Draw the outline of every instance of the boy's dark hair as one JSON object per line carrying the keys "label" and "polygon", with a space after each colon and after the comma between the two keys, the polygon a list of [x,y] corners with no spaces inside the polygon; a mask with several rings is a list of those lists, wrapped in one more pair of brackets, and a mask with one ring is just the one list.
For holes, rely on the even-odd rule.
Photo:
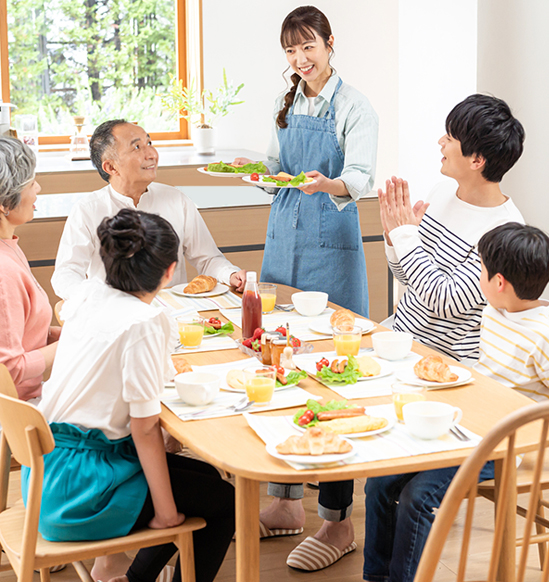
{"label": "boy's dark hair", "polygon": [[536,227],[510,222],[495,228],[483,235],[478,244],[478,251],[490,279],[498,273],[511,283],[518,298],[524,300],[536,300],[540,297],[549,281],[549,237],[542,231]]}
{"label": "boy's dark hair", "polygon": [[102,165],[104,154],[110,149],[114,147],[114,141],[113,130],[116,126],[128,123],[125,119],[116,119],[112,120],[109,120],[99,125],[95,130],[90,141],[90,156],[92,164],[98,171],[102,179],[109,183],[110,175],[103,170]]}
{"label": "boy's dark hair", "polygon": [[475,94],[468,97],[453,108],[446,120],[446,133],[461,142],[461,148],[463,156],[480,155],[485,159],[485,165],[482,171],[482,176],[488,181],[497,183],[501,181],[506,172],[512,168],[523,152],[523,145],[525,134],[522,124],[513,116],[509,107],[503,100],[487,95]]}
{"label": "boy's dark hair", "polygon": [[105,217],[97,229],[97,233],[101,244],[100,253],[106,272],[106,282],[112,287],[121,291],[142,293],[155,291],[160,284],[162,278],[169,266],[178,260],[179,237],[170,223],[158,215],[124,207],[112,218]]}

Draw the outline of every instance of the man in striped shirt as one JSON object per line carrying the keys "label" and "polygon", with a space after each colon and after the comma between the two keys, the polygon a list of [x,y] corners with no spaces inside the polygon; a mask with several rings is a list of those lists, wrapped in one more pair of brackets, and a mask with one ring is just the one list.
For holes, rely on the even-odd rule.
{"label": "man in striped shirt", "polygon": [[446,134],[438,141],[443,155],[441,173],[456,180],[439,183],[424,200],[411,207],[407,182],[394,177],[386,182],[386,191],[379,190],[381,217],[386,243],[386,255],[394,276],[407,288],[396,312],[393,329],[413,333],[415,340],[455,359],[472,363],[477,360],[482,310],[486,304],[480,290],[480,260],[475,246],[484,233],[501,224],[511,221],[524,222],[522,216],[510,198],[501,192],[499,182],[523,152],[524,128],[512,115],[507,103],[494,97],[477,94],[467,98],[451,111],[446,120]]}
{"label": "man in striped shirt", "polygon": [[[522,216],[510,199],[501,192],[499,184],[504,174],[515,164],[523,150],[524,130],[505,102],[490,96],[472,95],[456,106],[446,118],[446,133],[439,141],[443,155],[441,172],[457,182],[445,182],[437,186],[424,201],[411,205],[407,182],[394,177],[386,182],[386,191],[379,190],[381,217],[390,267],[397,278],[407,288],[396,313],[394,329],[412,333],[416,340],[458,360],[477,359],[482,309],[486,303],[480,288],[481,263],[475,246],[484,233],[508,221],[523,222]],[[369,582],[413,582],[420,557],[434,518],[433,510],[438,507],[458,467],[367,479],[366,488],[366,517],[363,579]],[[493,461],[481,470],[479,480],[493,479]]]}
{"label": "man in striped shirt", "polygon": [[480,358],[475,369],[509,387],[514,388],[537,401],[547,401],[549,397],[549,302],[539,299],[549,281],[549,237],[540,229],[515,223],[509,223],[498,227],[487,233],[479,240],[478,248],[482,263],[481,288],[489,304],[484,310],[481,323]]}

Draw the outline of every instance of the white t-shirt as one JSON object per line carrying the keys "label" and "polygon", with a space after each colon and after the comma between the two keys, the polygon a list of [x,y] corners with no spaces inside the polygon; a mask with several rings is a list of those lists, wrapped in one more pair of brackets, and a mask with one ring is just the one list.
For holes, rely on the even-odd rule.
{"label": "white t-shirt", "polygon": [[170,357],[171,350],[177,342],[176,324],[162,310],[147,304],[132,295],[113,289],[95,277],[74,289],[71,298],[63,305],[62,316],[65,321],[50,379],[44,384],[39,407],[49,422],[69,423],[84,429],[100,428],[111,441],[130,435],[130,417],[140,418],[152,416],[161,412],[160,399],[164,384],[175,372]]}
{"label": "white t-shirt", "polygon": [[393,326],[396,331],[405,331],[413,334],[416,340],[458,360],[477,360],[482,311],[486,303],[480,289],[481,262],[476,247],[483,234],[500,225],[512,221],[524,223],[523,217],[510,198],[504,203],[495,207],[480,207],[464,202],[457,197],[456,181],[440,182],[425,199],[430,205],[419,227],[408,225],[398,227],[389,233],[393,246],[385,245],[386,253],[390,268],[395,276],[406,288],[397,310]]}
{"label": "white t-shirt", "polygon": [[544,301],[544,305],[524,311],[510,313],[505,310],[499,310],[489,305],[484,309],[481,323],[480,354],[479,362],[474,366],[477,371],[496,380],[504,385],[515,389],[536,401],[547,402],[549,398],[549,303]]}
{"label": "white t-shirt", "polygon": [[[72,209],[66,222],[57,255],[55,270],[51,282],[56,294],[64,299],[69,296],[71,288],[86,278],[98,277],[105,280],[105,271],[99,252],[100,245],[96,229],[104,218],[114,216],[123,208],[136,208],[132,199],[117,192],[109,184],[102,189],[91,193],[77,202]],[[229,284],[231,274],[240,270],[226,259],[217,247],[205,223],[193,202],[182,191],[170,186],[151,182],[146,192],[141,197],[137,206],[137,210],[158,214],[171,223],[180,238],[181,243],[178,253],[178,262],[171,285],[186,283],[187,279],[184,257],[200,272],[214,277],[223,283]]]}

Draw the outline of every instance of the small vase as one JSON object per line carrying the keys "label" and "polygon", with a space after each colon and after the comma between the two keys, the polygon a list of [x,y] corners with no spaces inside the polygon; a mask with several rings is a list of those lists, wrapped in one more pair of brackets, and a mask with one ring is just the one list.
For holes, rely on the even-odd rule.
{"label": "small vase", "polygon": [[192,132],[192,137],[195,148],[199,154],[215,154],[215,128],[209,128],[193,127]]}

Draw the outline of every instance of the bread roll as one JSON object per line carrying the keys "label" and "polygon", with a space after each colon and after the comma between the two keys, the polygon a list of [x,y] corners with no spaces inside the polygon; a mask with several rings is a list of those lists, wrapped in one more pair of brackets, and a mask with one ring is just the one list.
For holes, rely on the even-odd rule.
{"label": "bread roll", "polygon": [[332,314],[330,318],[330,322],[333,327],[344,329],[348,326],[350,328],[354,326],[355,322],[355,318],[354,314],[350,311],[346,309],[339,309]]}
{"label": "bread roll", "polygon": [[184,289],[184,293],[194,294],[207,292],[213,290],[217,283],[217,279],[206,275],[197,275]]}

